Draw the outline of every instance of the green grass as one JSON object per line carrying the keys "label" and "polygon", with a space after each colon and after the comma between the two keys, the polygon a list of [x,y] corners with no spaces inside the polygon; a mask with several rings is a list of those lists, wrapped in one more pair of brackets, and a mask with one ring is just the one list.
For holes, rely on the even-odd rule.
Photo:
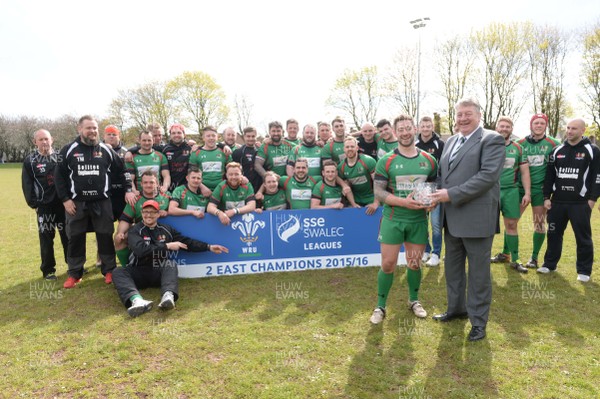
{"label": "green grass", "polygon": [[[129,319],[112,286],[106,286],[98,269],[93,269],[76,289],[62,290],[67,267],[60,259],[58,283],[43,282],[39,269],[39,253],[34,214],[22,199],[19,167],[1,165],[0,170],[0,201],[5,206],[0,217],[0,332],[0,397],[13,398],[436,398],[590,398],[599,396],[600,364],[600,342],[598,338],[599,288],[593,280],[585,285],[576,282],[574,236],[568,228],[565,238],[565,248],[558,272],[551,275],[519,274],[501,265],[493,265],[493,302],[486,341],[466,343],[469,322],[463,321],[441,324],[428,319],[416,321],[406,308],[407,292],[404,269],[397,272],[383,326],[372,327],[367,320],[376,302],[376,268],[364,268],[239,276],[179,281],[181,299],[172,313],[153,311],[136,319]],[[443,268],[426,268],[420,299],[430,314],[445,310],[446,300]],[[527,260],[531,248],[530,227],[521,222],[523,260]],[[88,266],[95,256],[93,235],[88,235]],[[158,289],[144,290],[144,297],[158,301]],[[593,211],[594,236],[598,238],[598,210]],[[291,292],[298,292],[297,299],[280,299]],[[497,253],[502,243],[498,235],[493,249]]]}

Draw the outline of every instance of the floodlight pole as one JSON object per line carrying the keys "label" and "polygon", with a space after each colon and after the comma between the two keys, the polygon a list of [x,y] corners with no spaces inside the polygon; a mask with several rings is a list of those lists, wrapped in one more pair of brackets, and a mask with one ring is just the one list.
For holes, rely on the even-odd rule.
{"label": "floodlight pole", "polygon": [[[419,122],[420,100],[420,80],[421,58],[421,33],[419,30],[418,43],[418,56],[417,79],[417,88],[416,111],[416,118],[415,122],[418,126]],[[424,28],[430,20],[428,16],[411,21],[409,21],[413,28],[416,29]]]}

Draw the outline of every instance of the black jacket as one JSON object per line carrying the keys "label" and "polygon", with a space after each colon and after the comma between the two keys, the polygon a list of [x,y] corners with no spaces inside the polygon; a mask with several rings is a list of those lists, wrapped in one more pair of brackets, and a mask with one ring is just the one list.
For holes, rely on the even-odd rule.
{"label": "black jacket", "polygon": [[553,150],[549,158],[543,190],[544,198],[561,203],[578,203],[590,200],[596,201],[600,195],[600,149],[589,141],[585,136],[579,143],[573,146],[566,141]]}
{"label": "black jacket", "polygon": [[58,199],[56,193],[55,180],[54,176],[58,158],[58,154],[55,152],[46,156],[41,154],[37,150],[25,158],[22,169],[22,188],[25,199],[29,207],[33,208],[54,203],[54,202],[61,203]]}

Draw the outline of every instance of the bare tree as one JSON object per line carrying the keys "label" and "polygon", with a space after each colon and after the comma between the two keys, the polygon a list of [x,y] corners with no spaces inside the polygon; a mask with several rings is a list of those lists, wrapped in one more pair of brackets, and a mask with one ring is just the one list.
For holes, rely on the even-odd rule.
{"label": "bare tree", "polygon": [[565,60],[568,53],[569,39],[567,35],[556,27],[544,26],[533,26],[529,43],[528,50],[534,107],[535,112],[544,112],[548,117],[549,132],[553,137],[557,134],[563,121],[566,110],[566,100],[564,92],[565,66]]}
{"label": "bare tree", "polygon": [[592,118],[596,131],[600,128],[600,21],[584,34],[584,39],[582,61],[582,69],[580,77],[581,83],[584,90],[584,94],[582,99],[586,107]]}
{"label": "bare tree", "polygon": [[435,57],[438,74],[443,87],[443,95],[446,100],[448,108],[446,122],[447,130],[452,134],[454,133],[455,115],[455,111],[454,107],[457,102],[464,97],[466,89],[472,82],[474,78],[474,63],[473,48],[466,43],[463,37],[455,36],[439,44],[435,49]]}
{"label": "bare tree", "polygon": [[244,128],[250,125],[250,121],[253,108],[253,104],[243,95],[239,97],[236,95],[234,102],[235,111],[238,127],[238,132],[242,133]]}
{"label": "bare tree", "polygon": [[377,68],[375,65],[370,67],[365,67],[357,71],[347,70],[337,79],[331,94],[326,103],[332,107],[343,111],[351,117],[356,128],[359,130],[363,122],[375,122],[377,116],[378,108],[382,99],[382,90]]}
{"label": "bare tree", "polygon": [[401,113],[416,116],[418,103],[417,98],[418,92],[417,88],[418,82],[418,67],[417,63],[418,59],[418,54],[414,49],[408,48],[401,48],[395,53],[392,66],[387,81],[386,87],[388,95],[394,105],[399,106]]}
{"label": "bare tree", "polygon": [[175,97],[182,110],[189,114],[193,120],[197,125],[198,131],[210,124],[218,127],[228,119],[229,110],[225,103],[225,94],[221,88],[210,75],[199,71],[186,71],[172,80],[168,85]]}
{"label": "bare tree", "polygon": [[483,72],[480,82],[483,93],[483,121],[486,128],[494,129],[498,117],[505,115],[516,120],[527,99],[527,95],[523,89],[523,83],[527,76],[528,69],[527,50],[526,44],[529,40],[531,28],[531,23],[521,23],[501,24],[495,23],[479,31],[473,33],[470,40],[475,52],[479,58]]}

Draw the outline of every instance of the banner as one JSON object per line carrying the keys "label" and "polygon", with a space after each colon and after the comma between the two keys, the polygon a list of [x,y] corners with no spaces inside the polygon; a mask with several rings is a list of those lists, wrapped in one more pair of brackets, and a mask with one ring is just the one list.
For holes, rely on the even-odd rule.
{"label": "banner", "polygon": [[382,210],[381,206],[374,215],[369,216],[365,214],[365,208],[346,208],[342,210],[290,210],[268,211],[234,216],[229,226],[222,225],[216,217],[207,214],[202,220],[189,216],[172,216],[158,220],[162,223],[170,225],[186,236],[212,244],[226,245],[230,253],[217,255],[210,252],[194,253],[185,251],[173,252],[173,258],[178,264],[180,277],[187,278],[303,270],[374,266],[381,264],[380,248],[377,236]]}

